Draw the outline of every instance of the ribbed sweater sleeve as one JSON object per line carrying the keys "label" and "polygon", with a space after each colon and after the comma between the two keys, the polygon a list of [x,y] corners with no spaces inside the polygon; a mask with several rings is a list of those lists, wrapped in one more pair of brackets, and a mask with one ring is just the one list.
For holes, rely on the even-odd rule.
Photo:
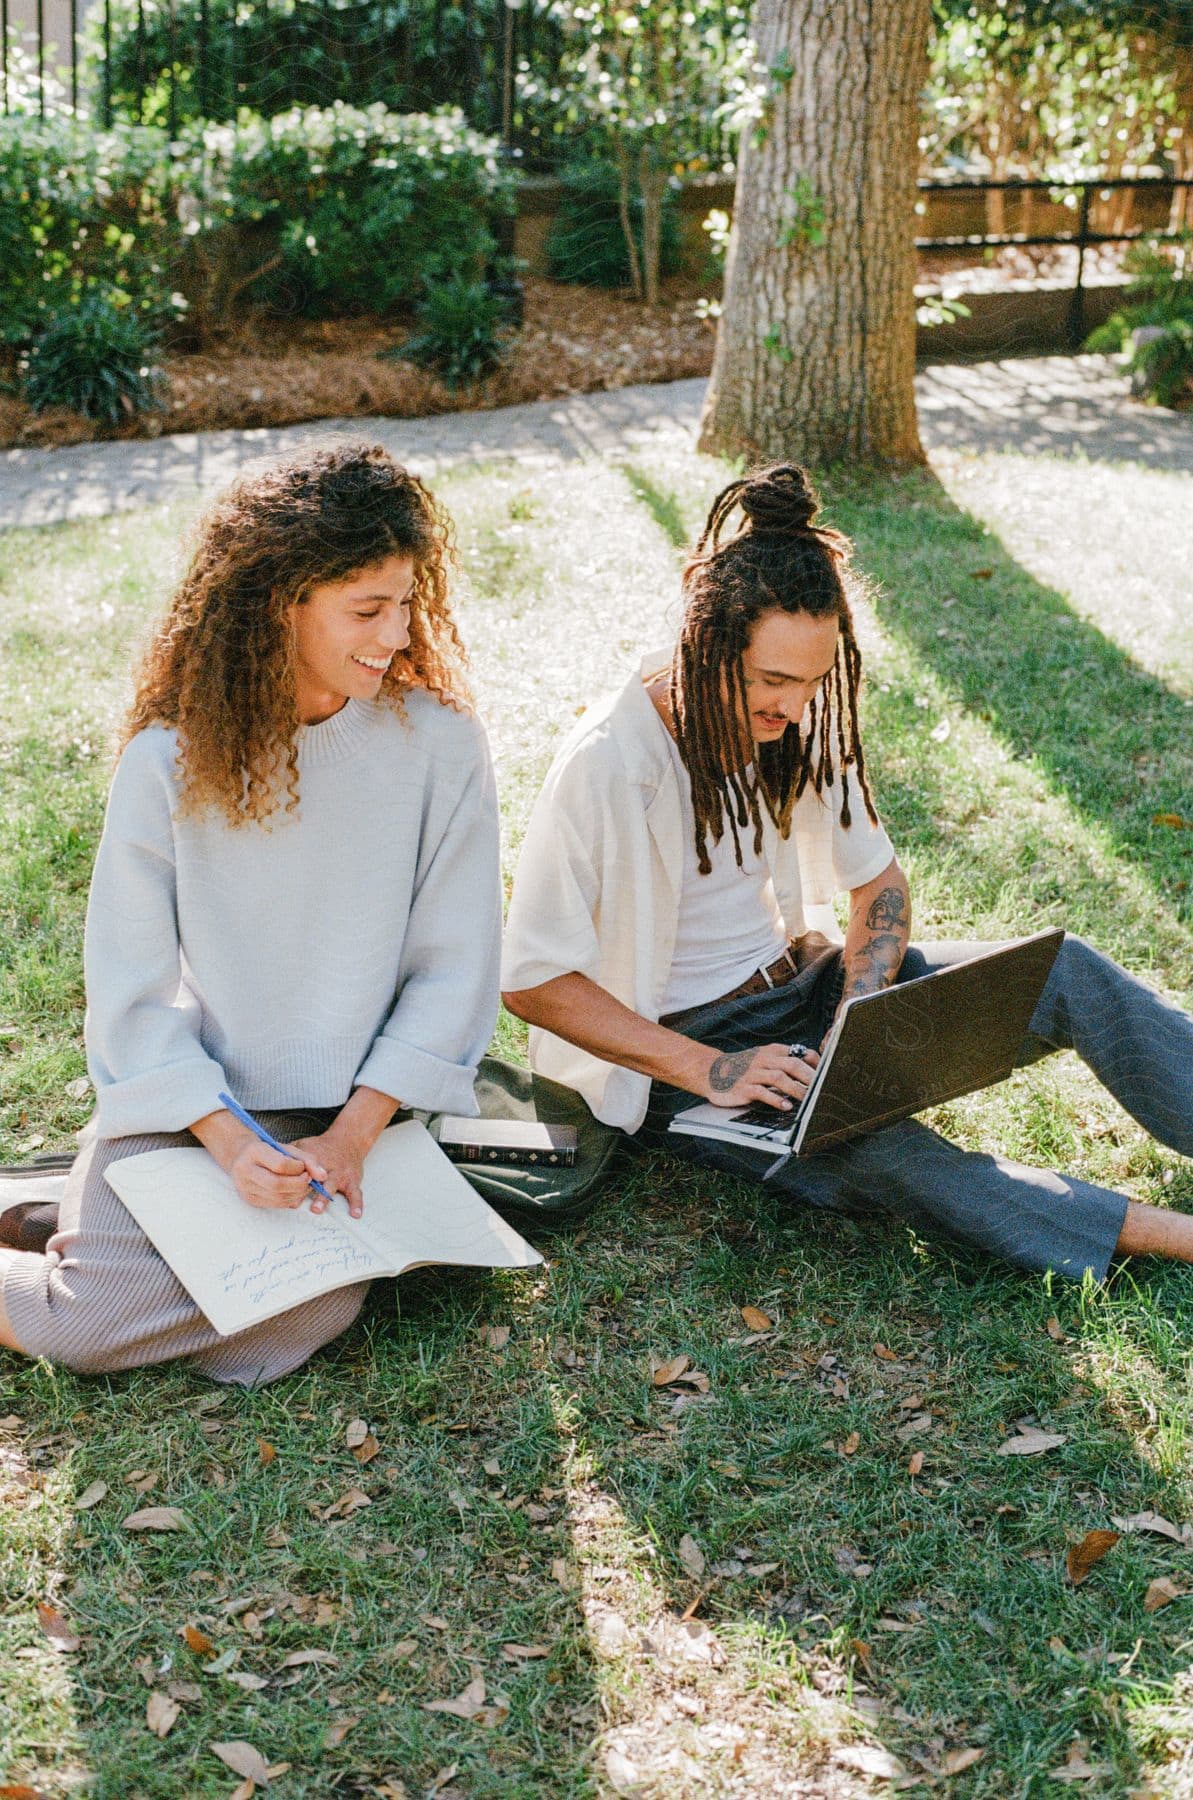
{"label": "ribbed sweater sleeve", "polygon": [[97,1128],[103,1137],[117,1137],[146,1130],[177,1131],[220,1107],[218,1092],[227,1085],[222,1067],[207,1054],[200,1041],[198,1009],[186,1001],[182,989],[173,831],[172,734],[156,729],[138,734],[124,750],[114,777],[92,882],[86,923],[84,958],[88,1003],[84,1036],[97,1099]]}
{"label": "ribbed sweater sleeve", "polygon": [[501,933],[499,815],[494,776],[485,735],[472,720],[472,755],[459,771],[459,780],[446,792],[439,791],[423,829],[414,887],[399,969],[396,1002],[356,1077],[356,1085],[374,1087],[410,1107],[475,1116],[479,1111],[474,1094],[475,1070],[488,1044],[496,1020]]}

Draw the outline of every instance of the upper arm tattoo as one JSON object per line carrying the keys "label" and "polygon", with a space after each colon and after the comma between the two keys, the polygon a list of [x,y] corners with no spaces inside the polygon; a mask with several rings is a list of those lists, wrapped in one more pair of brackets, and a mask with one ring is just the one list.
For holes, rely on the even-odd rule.
{"label": "upper arm tattoo", "polygon": [[897,931],[907,923],[906,903],[903,891],[894,885],[882,889],[869,908],[866,920],[867,927],[874,931]]}

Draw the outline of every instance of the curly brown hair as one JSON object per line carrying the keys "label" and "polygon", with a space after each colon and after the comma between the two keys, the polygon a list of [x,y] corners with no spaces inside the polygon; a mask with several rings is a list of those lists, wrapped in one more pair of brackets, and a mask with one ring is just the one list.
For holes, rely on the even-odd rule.
{"label": "curly brown hair", "polygon": [[451,518],[424,485],[381,448],[358,444],[311,451],[238,481],[214,503],[197,525],[188,568],[141,664],[120,744],[153,723],[178,729],[181,812],[218,807],[232,825],[266,820],[282,802],[292,812],[299,803],[294,639],[288,610],[318,585],[347,579],[394,555],[410,556],[415,564],[407,649],[394,659],[382,682],[381,696],[400,711],[406,689],[418,686],[462,710],[471,703],[464,677],[466,654],[448,605],[448,568],[456,562]]}
{"label": "curly brown hair", "polygon": [[[805,469],[793,464],[774,464],[735,481],[718,493],[683,577],[684,617],[670,672],[669,697],[678,748],[691,781],[698,869],[710,873],[709,840],[718,845],[728,823],[739,867],[742,863],[741,831],[751,826],[755,852],[761,851],[763,806],[784,837],[790,832],[794,805],[809,784],[820,794],[839,774],[842,786],[841,825],[851,825],[850,774],[852,769],[869,819],[878,823],[867,780],[858,717],[861,663],[846,583],[851,544],[841,532],[816,523],[820,502]],[[806,732],[792,724],[777,742],[751,746],[742,724],[748,709],[741,658],[757,620],[772,611],[836,618],[840,629],[836,659],[819,696],[809,704]],[[734,536],[721,536],[735,509],[744,519]],[[752,761],[752,777],[742,766]]]}

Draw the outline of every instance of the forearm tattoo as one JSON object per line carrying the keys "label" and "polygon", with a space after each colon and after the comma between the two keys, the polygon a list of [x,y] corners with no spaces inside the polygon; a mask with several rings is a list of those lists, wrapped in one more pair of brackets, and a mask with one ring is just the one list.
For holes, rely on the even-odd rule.
{"label": "forearm tattoo", "polygon": [[711,1066],[709,1073],[709,1085],[713,1092],[726,1092],[732,1089],[745,1073],[755,1053],[752,1048],[734,1053],[724,1053],[716,1057]]}
{"label": "forearm tattoo", "polygon": [[850,954],[843,995],[845,999],[878,991],[892,982],[901,964],[906,948],[909,927],[904,892],[896,886],[882,889],[870,907],[866,917],[866,926],[874,934]]}

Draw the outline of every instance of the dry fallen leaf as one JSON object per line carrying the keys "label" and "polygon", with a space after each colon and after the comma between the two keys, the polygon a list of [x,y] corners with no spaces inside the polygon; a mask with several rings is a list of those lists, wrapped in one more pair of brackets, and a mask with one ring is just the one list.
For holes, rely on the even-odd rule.
{"label": "dry fallen leaf", "polygon": [[187,1646],[194,1654],[206,1658],[213,1657],[218,1654],[216,1645],[206,1634],[193,1624],[188,1623],[179,1630]]}
{"label": "dry fallen leaf", "polygon": [[1065,1765],[1050,1772],[1050,1778],[1055,1781],[1069,1782],[1089,1780],[1104,1772],[1102,1767],[1089,1764],[1087,1759],[1088,1745],[1082,1739],[1074,1739],[1069,1748]]}
{"label": "dry fallen leaf", "polygon": [[741,1315],[749,1330],[756,1332],[766,1332],[770,1330],[773,1324],[772,1318],[760,1309],[751,1305],[745,1305],[740,1308]]}
{"label": "dry fallen leaf", "polygon": [[351,1451],[363,1443],[368,1434],[368,1425],[364,1419],[358,1418],[351,1421],[345,1430],[345,1446]]}
{"label": "dry fallen leaf", "polygon": [[283,1660],[280,1666],[284,1669],[297,1667],[309,1664],[322,1664],[330,1666],[339,1666],[340,1660],[336,1654],[330,1651],[316,1648],[300,1650],[288,1654]]}
{"label": "dry fallen leaf", "polygon": [[549,1646],[539,1645],[526,1645],[515,1643],[505,1643],[502,1648],[503,1654],[507,1660],[517,1662],[529,1660],[546,1658],[550,1655]]}
{"label": "dry fallen leaf", "polygon": [[891,1361],[898,1361],[897,1353],[881,1343],[876,1343],[874,1351],[875,1356],[882,1360]]}
{"label": "dry fallen leaf", "polygon": [[349,1489],[325,1510],[320,1516],[324,1522],[338,1518],[346,1518],[356,1511],[372,1504],[370,1497],[361,1490],[355,1487]]}
{"label": "dry fallen leaf", "polygon": [[833,1762],[870,1776],[889,1779],[898,1779],[906,1773],[904,1766],[892,1754],[876,1746],[860,1744],[837,1748],[832,1754]]}
{"label": "dry fallen leaf", "polygon": [[329,1726],[324,1736],[324,1747],[336,1747],[360,1721],[361,1715],[350,1715],[334,1722]]}
{"label": "dry fallen leaf", "polygon": [[275,1446],[264,1438],[258,1438],[258,1456],[259,1464],[263,1467],[272,1463],[277,1458],[277,1451]]}
{"label": "dry fallen leaf", "polygon": [[252,1780],[246,1777],[242,1782],[238,1783],[229,1796],[229,1800],[252,1800],[256,1792],[256,1783]]}
{"label": "dry fallen leaf", "polygon": [[449,1714],[485,1726],[491,1726],[502,1723],[508,1715],[508,1707],[500,1697],[495,1696],[492,1704],[485,1705],[486,1691],[484,1678],[478,1673],[463,1691],[454,1698],[424,1704],[424,1710]]}
{"label": "dry fallen leaf", "polygon": [[690,1367],[691,1359],[688,1355],[682,1353],[661,1363],[652,1365],[652,1383],[657,1387],[663,1387],[672,1383]]}
{"label": "dry fallen leaf", "polygon": [[188,1523],[181,1509],[169,1506],[154,1506],[137,1511],[127,1516],[122,1522],[123,1528],[130,1531],[172,1532],[184,1529]]}
{"label": "dry fallen leaf", "polygon": [[679,1542],[677,1552],[679,1559],[687,1573],[697,1579],[703,1575],[706,1565],[706,1559],[699,1546],[691,1535],[684,1533]]}
{"label": "dry fallen leaf", "polygon": [[38,1602],[37,1613],[40,1627],[55,1651],[61,1654],[70,1654],[79,1648],[80,1640],[74,1633],[63,1615],[48,1602]]}
{"label": "dry fallen leaf", "polygon": [[1153,823],[1162,826],[1172,829],[1193,829],[1193,821],[1187,820],[1178,814],[1169,812],[1162,812],[1153,815]]}
{"label": "dry fallen leaf", "polygon": [[1180,1528],[1159,1514],[1149,1510],[1126,1516],[1112,1518],[1113,1524],[1125,1533],[1145,1532],[1163,1536],[1179,1543],[1187,1543],[1193,1534],[1189,1526]]}
{"label": "dry fallen leaf", "polygon": [[1066,1555],[1066,1569],[1071,1581],[1077,1586],[1085,1581],[1094,1565],[1101,1560],[1120,1539],[1120,1532],[1101,1529],[1094,1529],[1087,1532],[1079,1544],[1070,1546]]}
{"label": "dry fallen leaf", "polygon": [[355,1459],[362,1465],[366,1464],[378,1455],[381,1447],[377,1438],[370,1433],[361,1442],[353,1448],[352,1453]]}
{"label": "dry fallen leaf", "polygon": [[909,1475],[916,1476],[920,1473],[924,1465],[924,1452],[918,1449],[910,1458],[907,1466]]}
{"label": "dry fallen leaf", "polygon": [[146,1720],[148,1728],[158,1739],[163,1739],[176,1721],[180,1712],[178,1701],[155,1689],[148,1696],[146,1710]]}
{"label": "dry fallen leaf", "polygon": [[610,1784],[617,1794],[629,1793],[639,1782],[639,1768],[616,1745],[610,1745],[605,1750],[604,1759],[605,1771]]}
{"label": "dry fallen leaf", "polygon": [[1047,1320],[1045,1328],[1048,1334],[1053,1341],[1059,1344],[1063,1344],[1068,1341],[1057,1317],[1053,1315]]}
{"label": "dry fallen leaf", "polygon": [[236,1740],[220,1743],[211,1743],[210,1748],[215,1755],[237,1774],[248,1780],[263,1786],[270,1784],[269,1768],[261,1754],[250,1744],[242,1740]]}
{"label": "dry fallen leaf", "polygon": [[90,1484],[75,1500],[75,1506],[77,1510],[88,1510],[95,1506],[106,1496],[109,1491],[108,1485],[105,1481],[97,1479]]}
{"label": "dry fallen leaf", "polygon": [[1032,1427],[1020,1429],[1017,1434],[1000,1445],[997,1452],[1000,1456],[1017,1455],[1034,1455],[1041,1454],[1063,1445],[1067,1440],[1066,1435],[1048,1432]]}
{"label": "dry fallen leaf", "polygon": [[228,1670],[225,1678],[231,1683],[245,1691],[250,1692],[260,1691],[269,1685],[268,1679],[249,1671]]}
{"label": "dry fallen leaf", "polygon": [[509,1341],[512,1329],[508,1326],[498,1326],[488,1325],[481,1328],[479,1334],[481,1340],[487,1347],[495,1352],[503,1350]]}
{"label": "dry fallen leaf", "polygon": [[852,1457],[859,1448],[861,1440],[859,1431],[854,1430],[839,1446],[839,1454],[844,1457]]}
{"label": "dry fallen leaf", "polygon": [[1150,1583],[1145,1594],[1143,1604],[1146,1611],[1153,1612],[1184,1596],[1189,1591],[1178,1587],[1167,1577],[1159,1577]]}
{"label": "dry fallen leaf", "polygon": [[971,1767],[984,1757],[986,1753],[985,1748],[965,1748],[949,1751],[940,1761],[939,1770],[942,1775],[949,1777],[956,1775]]}
{"label": "dry fallen leaf", "polygon": [[0,1785],[0,1800],[50,1800],[50,1796],[43,1790],[21,1783]]}

